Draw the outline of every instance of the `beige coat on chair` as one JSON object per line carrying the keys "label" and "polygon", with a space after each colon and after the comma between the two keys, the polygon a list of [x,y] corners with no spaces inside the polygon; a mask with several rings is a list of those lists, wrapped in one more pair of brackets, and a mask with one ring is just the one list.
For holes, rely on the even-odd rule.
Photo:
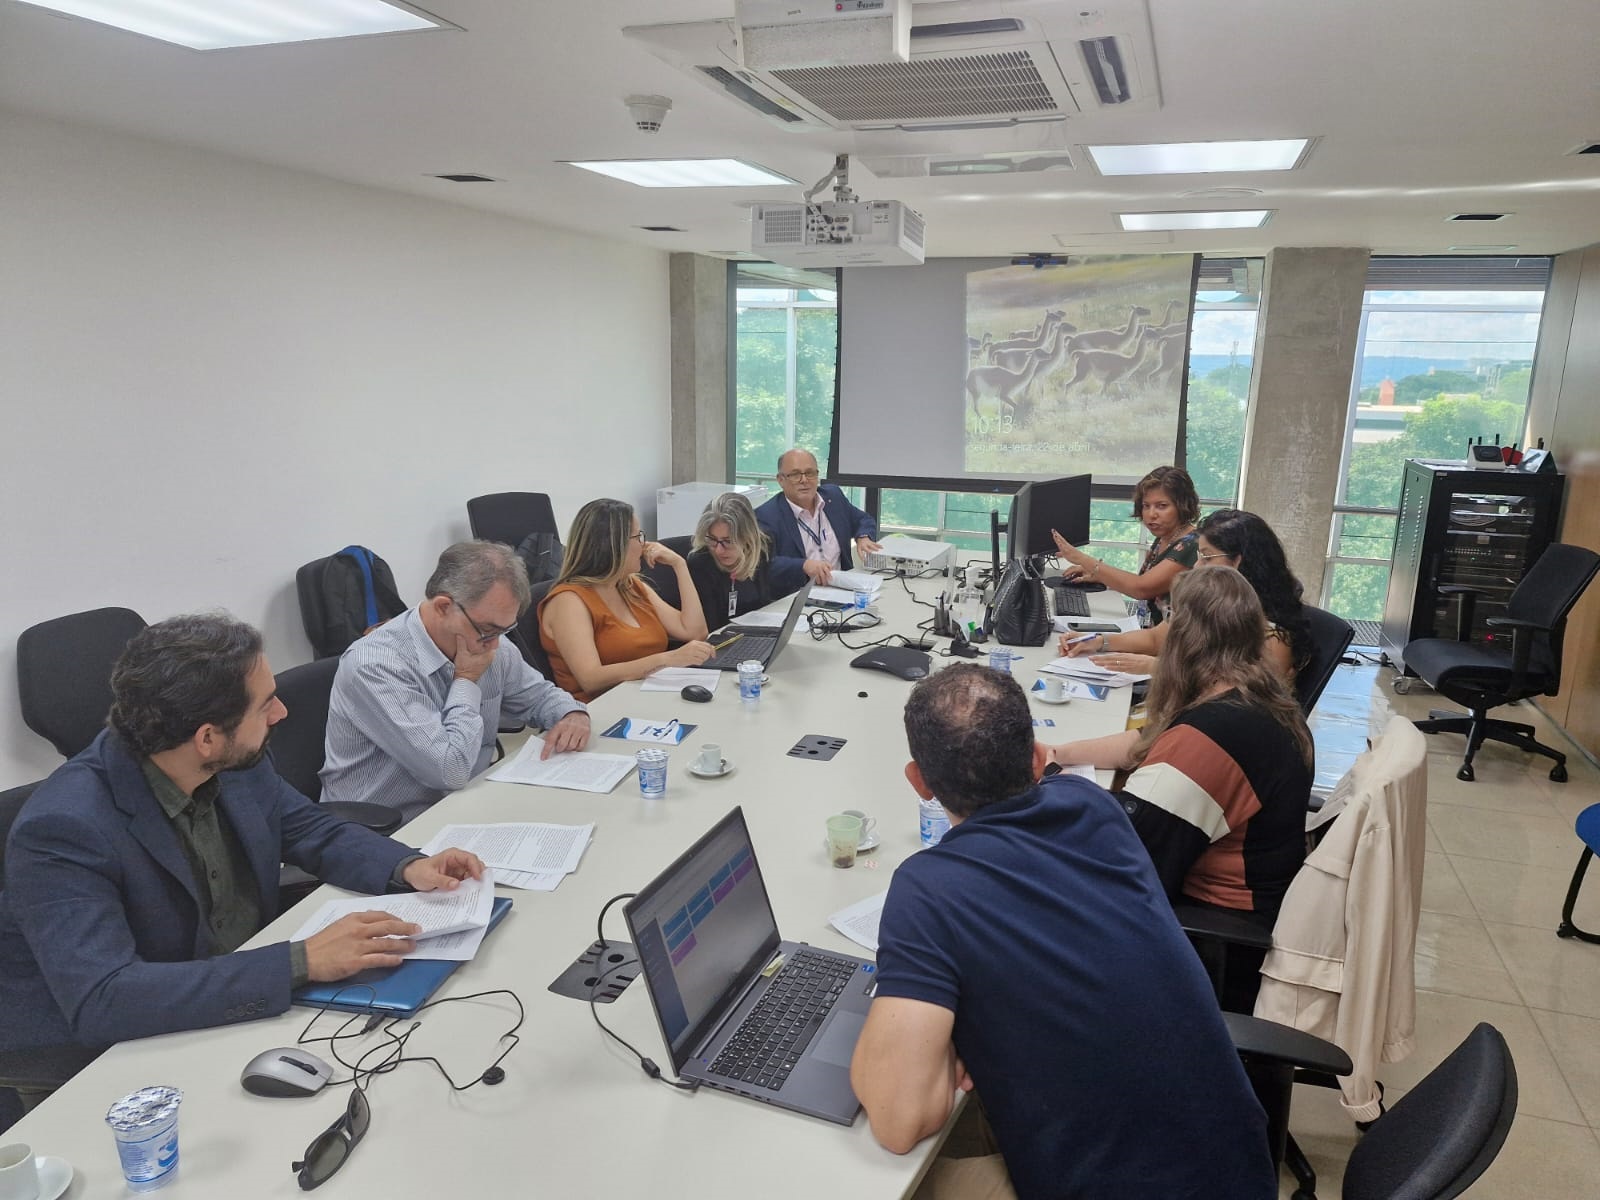
{"label": "beige coat on chair", "polygon": [[1254,1013],[1334,1042],[1350,1056],[1355,1070],[1341,1082],[1344,1109],[1357,1121],[1373,1120],[1381,1113],[1375,1080],[1378,1063],[1400,1061],[1414,1049],[1415,1009],[1414,954],[1424,865],[1426,804],[1426,749],[1424,737],[1409,720],[1393,717],[1378,742],[1355,763],[1336,789],[1329,805],[1343,804],[1323,842],[1309,855],[1287,891],[1275,928]]}

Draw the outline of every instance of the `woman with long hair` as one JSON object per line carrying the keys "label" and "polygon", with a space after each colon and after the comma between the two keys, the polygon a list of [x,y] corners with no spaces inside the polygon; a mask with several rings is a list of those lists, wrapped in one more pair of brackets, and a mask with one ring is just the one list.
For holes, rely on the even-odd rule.
{"label": "woman with long hair", "polygon": [[717,626],[742,614],[765,606],[775,598],[770,572],[770,540],[760,527],[749,500],[738,492],[727,492],[716,497],[699,517],[687,562],[707,623]]}
{"label": "woman with long hair", "polygon": [[[1303,588],[1288,566],[1282,544],[1266,521],[1254,513],[1226,508],[1208,515],[1197,527],[1198,567],[1228,566],[1237,570],[1255,590],[1269,624],[1261,652],[1290,686],[1313,653],[1310,630],[1301,599]],[[1170,622],[1155,627],[1118,634],[1104,634],[1081,641],[1078,635],[1061,635],[1059,651],[1068,656],[1090,655],[1095,663],[1112,670],[1140,673],[1152,673],[1169,636]]]}
{"label": "woman with long hair", "polygon": [[[639,679],[662,666],[695,667],[714,655],[701,605],[683,557],[657,543],[646,542],[631,505],[616,499],[597,499],[582,506],[572,524],[559,577],[538,607],[540,641],[548,655],[556,683],[585,703],[622,681]],[[678,579],[682,609],[672,607],[638,574],[643,563],[671,565]],[[686,643],[668,652],[669,637]]]}
{"label": "woman with long hair", "polygon": [[1059,532],[1051,530],[1059,557],[1067,561],[1066,577],[1100,583],[1139,602],[1142,627],[1158,625],[1164,620],[1167,598],[1175,579],[1197,563],[1195,524],[1199,515],[1199,500],[1189,473],[1174,466],[1162,466],[1151,471],[1134,487],[1132,516],[1143,524],[1154,538],[1137,573],[1112,567],[1066,541]]}
{"label": "woman with long hair", "polygon": [[1054,762],[1131,770],[1120,795],[1170,897],[1253,914],[1270,927],[1290,881],[1304,860],[1304,822],[1312,780],[1313,746],[1303,715],[1280,675],[1260,654],[1268,622],[1254,588],[1237,570],[1221,567],[1188,573],[1174,586],[1171,628],[1150,689],[1145,729],[1048,748]]}

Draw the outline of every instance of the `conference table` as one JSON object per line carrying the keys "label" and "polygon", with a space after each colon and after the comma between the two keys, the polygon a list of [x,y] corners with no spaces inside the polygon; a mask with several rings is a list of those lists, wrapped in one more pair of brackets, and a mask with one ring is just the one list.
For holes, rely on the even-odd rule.
{"label": "conference table", "polygon": [[[370,1132],[321,1194],[396,1197],[455,1195],[889,1197],[909,1195],[939,1148],[936,1136],[902,1157],[880,1148],[862,1115],[848,1128],[714,1091],[679,1092],[647,1078],[636,1061],[595,1027],[589,1004],[546,989],[592,942],[604,902],[649,881],[735,805],[743,807],[781,933],[786,938],[871,957],[828,924],[829,915],[885,890],[896,866],[920,849],[917,799],[902,775],[907,755],[901,713],[911,682],[848,665],[856,653],[832,637],[814,641],[803,622],[770,671],[758,708],[741,707],[735,674],[725,673],[708,705],[623,683],[590,706],[595,735],[622,716],[678,720],[698,726],[670,755],[667,792],[643,799],[633,773],[606,795],[478,780],[424,812],[396,836],[419,847],[446,824],[530,821],[596,825],[581,866],[550,893],[499,888],[515,906],[435,998],[512,988],[526,1011],[519,1042],[503,1060],[504,1082],[454,1092],[433,1065],[419,1061],[370,1079]],[[279,1017],[122,1043],[110,1049],[6,1135],[74,1165],[71,1198],[126,1195],[105,1113],[112,1101],[141,1086],[160,1083],[181,1088],[180,1174],[162,1193],[174,1197],[287,1197],[300,1194],[290,1163],[344,1111],[351,1089],[333,1086],[305,1099],[264,1099],[241,1090],[240,1069],[263,1050],[294,1044],[314,1012],[296,1005]],[[497,1057],[516,1013],[509,997],[493,995],[427,1009],[407,1042],[406,1057],[435,1055],[459,1085],[478,1078]],[[1120,688],[1102,702],[1032,703],[1042,741],[1096,736],[1125,728],[1130,689]],[[910,593],[931,604],[945,581],[888,579],[875,606],[883,625],[847,639],[858,645],[894,632],[911,636],[932,611],[913,604]],[[599,1010],[609,1026],[671,1072],[642,977]],[[849,807],[876,817],[880,845],[847,870],[833,867],[825,850],[825,818]],[[252,938],[252,947],[285,938],[338,889],[324,887]],[[788,749],[807,733],[844,738],[846,745],[829,762],[791,757]],[[719,778],[696,778],[688,769],[704,742],[719,743],[734,770]],[[1044,648],[1013,648],[1015,674],[1026,687],[1055,652],[1053,636]],[[385,1040],[378,1030],[340,1043],[348,1060]],[[1094,615],[1123,616],[1122,599],[1109,591],[1092,596]],[[594,736],[590,750],[628,754],[638,744]],[[620,903],[607,917],[606,937],[627,940]],[[344,1017],[320,1016],[313,1034],[333,1034]],[[934,639],[933,670],[961,660],[939,656],[943,639]],[[331,1061],[326,1043],[306,1047]]]}

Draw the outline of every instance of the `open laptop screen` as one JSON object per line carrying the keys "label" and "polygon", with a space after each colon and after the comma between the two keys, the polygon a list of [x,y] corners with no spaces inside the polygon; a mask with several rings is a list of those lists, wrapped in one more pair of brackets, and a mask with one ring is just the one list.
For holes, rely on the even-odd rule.
{"label": "open laptop screen", "polygon": [[740,807],[734,809],[625,906],[626,917],[675,1071],[680,1069],[739,993],[769,961],[781,941]]}

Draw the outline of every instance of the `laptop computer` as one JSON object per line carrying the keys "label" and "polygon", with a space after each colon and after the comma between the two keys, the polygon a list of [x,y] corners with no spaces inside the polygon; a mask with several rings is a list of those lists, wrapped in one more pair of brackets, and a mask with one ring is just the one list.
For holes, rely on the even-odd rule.
{"label": "laptop computer", "polygon": [[713,658],[701,664],[701,668],[728,671],[736,670],[739,662],[754,659],[769,667],[788,642],[807,602],[811,586],[808,581],[794,595],[782,626],[777,632],[768,627],[742,625],[736,620],[711,634],[707,640],[718,650]]}
{"label": "laptop computer", "polygon": [[736,807],[626,905],[625,914],[650,999],[678,1077],[837,1123],[851,1125],[860,1107],[849,1082],[849,1063],[877,981],[873,962],[781,940],[741,808]]}
{"label": "laptop computer", "polygon": [[[463,964],[459,961],[410,959],[396,967],[370,969],[338,981],[309,983],[292,993],[292,1002],[298,1005],[358,1013],[372,1013],[392,1017],[407,1017],[415,1014],[451,974]],[[498,896],[493,902],[486,938],[495,929],[512,907],[513,900]]]}

